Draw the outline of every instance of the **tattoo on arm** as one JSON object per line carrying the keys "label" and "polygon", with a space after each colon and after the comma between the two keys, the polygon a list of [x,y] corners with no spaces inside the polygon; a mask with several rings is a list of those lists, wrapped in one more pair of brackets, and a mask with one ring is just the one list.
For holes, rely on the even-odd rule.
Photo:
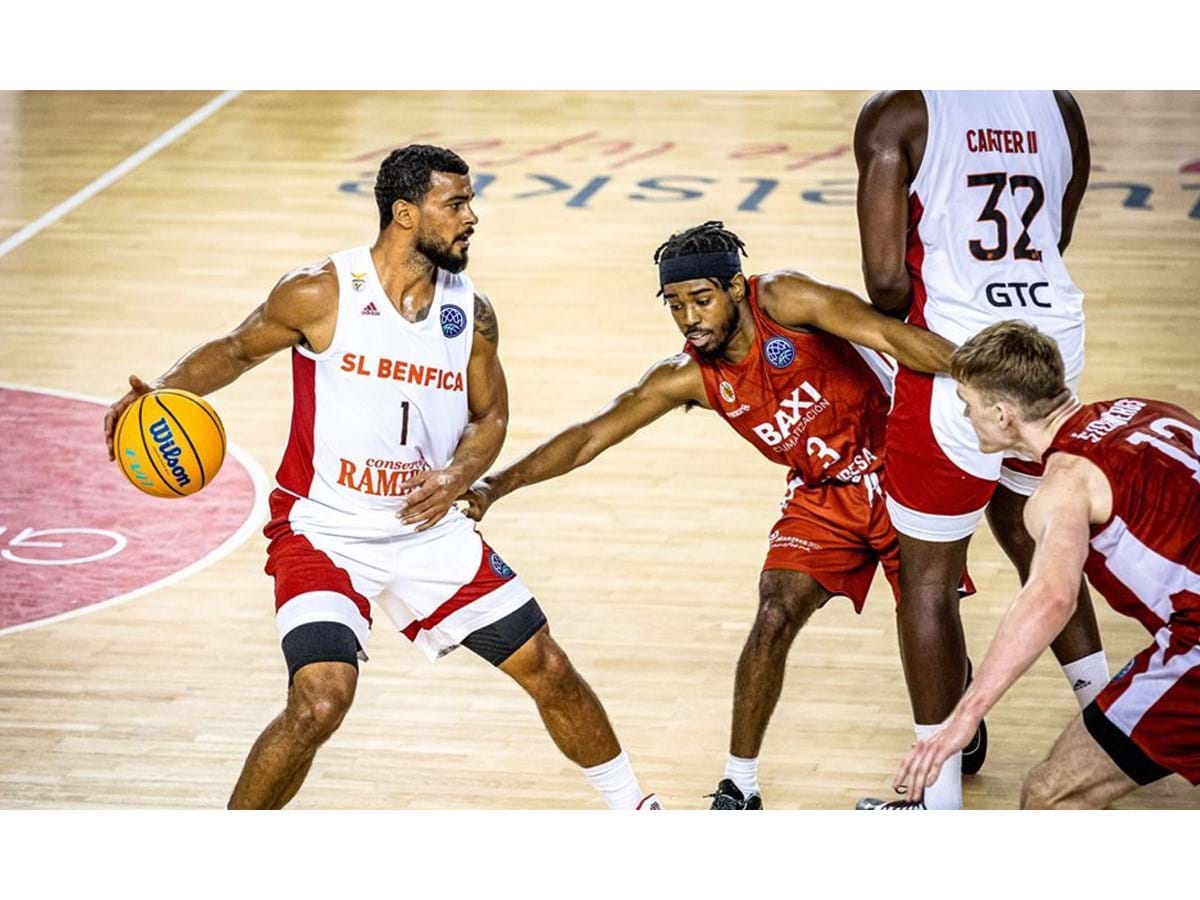
{"label": "tattoo on arm", "polygon": [[474,330],[490,343],[494,344],[498,343],[498,323],[493,308],[484,295],[476,293],[474,299]]}

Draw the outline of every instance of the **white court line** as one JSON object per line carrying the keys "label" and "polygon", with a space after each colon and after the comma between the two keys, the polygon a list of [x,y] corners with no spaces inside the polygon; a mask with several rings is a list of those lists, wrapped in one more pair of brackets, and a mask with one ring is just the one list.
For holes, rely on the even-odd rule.
{"label": "white court line", "polygon": [[150,157],[172,143],[209,117],[240,94],[240,90],[230,90],[222,93],[168,130],[138,151],[99,177],[69,198],[0,243],[0,259],[54,223],[134,169]]}
{"label": "white court line", "polygon": [[[227,442],[227,452],[241,463],[250,475],[254,490],[254,498],[251,511],[240,527],[220,545],[203,557],[182,569],[132,591],[94,604],[56,615],[0,629],[0,636],[38,627],[88,614],[101,609],[119,604],[183,580],[226,556],[243,543],[268,515],[267,498],[271,486],[264,471],[248,452],[231,442]],[[37,393],[92,403],[107,407],[111,401],[91,396],[49,388],[0,382],[0,388]]]}

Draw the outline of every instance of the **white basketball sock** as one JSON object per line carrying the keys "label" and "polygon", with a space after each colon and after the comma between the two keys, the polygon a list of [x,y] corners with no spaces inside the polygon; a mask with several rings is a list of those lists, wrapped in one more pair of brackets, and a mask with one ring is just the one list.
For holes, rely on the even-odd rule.
{"label": "white basketball sock", "polygon": [[[924,791],[924,803],[927,809],[948,810],[957,810],[962,808],[962,776],[961,772],[962,756],[961,750],[946,760],[943,764],[937,780]],[[914,728],[917,740],[926,740],[942,730],[944,723],[936,725],[915,724]]]}
{"label": "white basketball sock", "polygon": [[1080,708],[1086,708],[1109,681],[1109,669],[1105,653],[1101,650],[1062,666],[1063,672],[1071,686]]}
{"label": "white basketball sock", "polygon": [[603,796],[610,809],[636,809],[643,797],[642,792],[632,768],[631,763],[626,753],[622,751],[619,755],[609,761],[593,767],[582,769],[592,786]]}
{"label": "white basketball sock", "polygon": [[758,782],[758,757],[748,759],[735,756],[730,754],[727,758],[724,774],[725,778],[732,780],[742,793],[744,798],[749,798],[752,794],[761,794]]}

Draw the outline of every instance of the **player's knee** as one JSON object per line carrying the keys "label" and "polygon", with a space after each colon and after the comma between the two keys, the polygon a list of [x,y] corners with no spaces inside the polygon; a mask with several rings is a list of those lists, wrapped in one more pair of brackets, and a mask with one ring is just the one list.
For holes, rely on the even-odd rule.
{"label": "player's knee", "polygon": [[754,628],[764,637],[773,640],[793,637],[820,602],[820,597],[809,586],[775,572],[767,572],[760,578],[758,611]]}
{"label": "player's knee", "polygon": [[317,746],[329,738],[340,725],[348,710],[350,703],[349,699],[336,695],[318,695],[304,698],[290,707],[289,713],[295,733],[305,746]]}
{"label": "player's knee", "polygon": [[1028,774],[1022,785],[1020,803],[1022,809],[1053,809],[1058,808],[1064,798],[1064,791],[1053,774],[1052,766],[1044,762],[1034,767]]}
{"label": "player's knee", "polygon": [[576,691],[579,677],[570,660],[564,651],[555,644],[553,648],[546,656],[542,671],[542,678],[554,691],[562,693],[572,693]]}
{"label": "player's knee", "polygon": [[341,724],[353,701],[354,693],[354,682],[348,678],[325,678],[317,682],[307,681],[298,677],[292,689],[286,714],[298,739],[307,746],[317,746],[329,738]]}
{"label": "player's knee", "polygon": [[568,690],[572,688],[578,676],[568,656],[550,636],[546,630],[531,639],[529,648],[531,653],[525,667],[526,671],[526,682],[532,692],[543,694]]}
{"label": "player's knee", "polygon": [[896,612],[902,617],[938,613],[951,613],[958,611],[960,600],[957,585],[948,579],[925,577],[908,578],[902,566],[901,571],[901,600]]}

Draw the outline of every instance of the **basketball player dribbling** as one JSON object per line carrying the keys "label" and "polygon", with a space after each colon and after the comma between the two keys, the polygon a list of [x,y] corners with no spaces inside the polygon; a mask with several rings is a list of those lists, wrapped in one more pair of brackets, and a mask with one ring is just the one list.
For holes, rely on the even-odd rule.
{"label": "basketball player dribbling", "polygon": [[392,152],[381,164],[375,188],[381,226],[375,245],[342,252],[284,276],[261,306],[230,334],[196,347],[150,385],[131,376],[132,390],[111,407],[104,423],[111,457],[113,424],[137,395],[158,387],[181,388],[203,395],[219,389],[280,350],[292,349],[293,407],[290,437],[271,496],[267,572],[274,577],[277,627],[290,677],[285,709],[255,741],[229,801],[230,808],[281,808],[297,793],[319,748],[341,724],[353,700],[376,603],[432,662],[462,644],[506,673],[530,694],[553,741],[585,774],[611,808],[659,809],[655,795],[644,796],[598,699],[548,632],[546,618],[528,590],[453,502],[497,458],[507,429],[507,387],[498,355],[498,326],[491,304],[463,273],[476,223],[468,166],[458,155],[438,147],[414,145]]}
{"label": "basketball player dribbling", "polygon": [[1139,621],[1153,637],[1151,645],[1134,657],[1065,728],[1047,757],[1026,777],[1021,794],[1022,808],[1099,808],[1173,772],[1200,785],[1200,510],[1200,420],[1180,406],[1137,397],[1081,405],[1068,385],[1061,356],[1053,339],[1027,324],[1010,321],[990,326],[962,346],[953,356],[952,369],[969,420],[984,451],[1016,451],[1045,463],[1045,477],[1024,508],[1024,520],[1036,545],[1030,577],[1003,618],[975,679],[940,732],[918,743],[898,769],[893,786],[918,797],[937,779],[940,767],[970,739],[982,717],[1046,650],[1073,614],[1083,573],[1116,611]]}
{"label": "basketball player dribbling", "polygon": [[[995,321],[1014,319],[1032,322],[1058,341],[1066,361],[1066,378],[1074,389],[1084,364],[1082,293],[1073,283],[1063,261],[1089,174],[1090,158],[1085,120],[1068,92],[899,92],[876,95],[862,108],[854,137],[859,173],[858,206],[864,273],[871,302],[880,310],[961,343]],[[1025,500],[1037,486],[1040,466],[1004,453],[982,453],[947,376],[932,377],[900,365],[888,425],[887,506],[899,538],[903,603],[898,618],[901,651],[918,740],[933,735],[956,704],[970,678],[956,590],[972,534],[986,511],[993,532],[1025,582],[1034,546],[1021,521]],[[1109,678],[1087,586],[1081,586],[1076,612],[1051,645],[1081,708],[1089,704]],[[978,771],[986,751],[986,731],[981,724],[979,739],[941,768],[941,778],[924,793],[925,808],[961,808],[961,773]],[[918,809],[918,802],[866,800],[859,808]]]}
{"label": "basketball player dribbling", "polygon": [[655,254],[662,296],[686,343],[684,352],[653,365],[641,380],[594,417],[565,429],[522,458],[480,480],[467,495],[468,515],[480,520],[493,502],[519,488],[567,473],[679,406],[712,409],[769,459],[790,469],[782,516],[772,531],[760,581],[758,613],[737,665],[730,748],[724,775],[713,795],[712,809],[751,810],[763,808],[758,781],[759,752],[769,720],[780,695],[788,651],[804,622],[834,595],[846,595],[860,612],[877,566],[881,563],[894,592],[898,588],[896,536],[888,520],[880,483],[891,368],[875,351],[890,353],[918,371],[946,372],[952,345],[938,336],[881,315],[855,295],[789,270],[745,278],[741,265],[742,241],[719,222],[709,222],[672,236]]}

